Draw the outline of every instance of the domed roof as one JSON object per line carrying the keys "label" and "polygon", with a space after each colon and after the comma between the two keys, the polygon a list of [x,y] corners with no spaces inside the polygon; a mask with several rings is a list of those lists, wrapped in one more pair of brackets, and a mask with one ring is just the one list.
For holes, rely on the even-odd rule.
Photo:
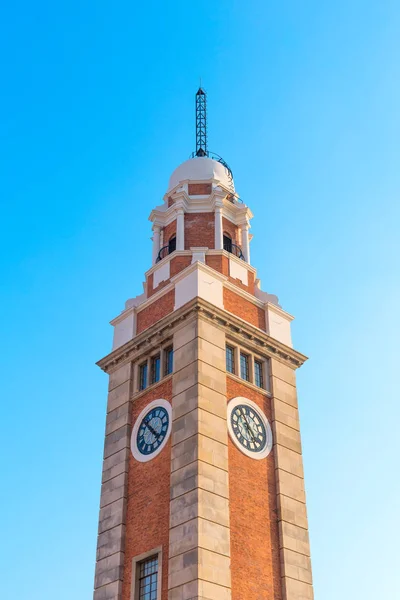
{"label": "domed roof", "polygon": [[197,181],[209,181],[214,179],[220,182],[222,186],[234,192],[234,185],[233,180],[228,170],[224,165],[217,161],[207,157],[195,157],[184,162],[175,169],[170,178],[169,182],[168,191],[169,191],[178,186],[180,182],[188,180]]}

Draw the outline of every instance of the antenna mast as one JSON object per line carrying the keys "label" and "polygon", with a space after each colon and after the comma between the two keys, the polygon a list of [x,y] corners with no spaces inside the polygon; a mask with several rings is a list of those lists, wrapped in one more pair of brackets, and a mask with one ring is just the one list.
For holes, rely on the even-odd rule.
{"label": "antenna mast", "polygon": [[200,86],[196,94],[196,156],[201,157],[208,156],[207,143],[207,134],[206,95],[205,91]]}

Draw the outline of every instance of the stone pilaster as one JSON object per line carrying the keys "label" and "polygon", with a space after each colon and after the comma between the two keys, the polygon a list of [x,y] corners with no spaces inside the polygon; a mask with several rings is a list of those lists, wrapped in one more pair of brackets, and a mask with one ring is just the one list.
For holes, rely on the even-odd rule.
{"label": "stone pilaster", "polygon": [[313,595],[311,565],[302,456],[301,451],[300,431],[294,370],[277,360],[272,358],[271,365],[273,401],[273,429],[279,516],[280,548],[283,600],[313,600]]}
{"label": "stone pilaster", "polygon": [[94,592],[94,600],[121,600],[124,560],[125,528],[129,450],[130,444],[130,402],[132,379],[132,362],[121,367],[110,374],[106,426],[100,507]]}
{"label": "stone pilaster", "polygon": [[223,330],[197,316],[174,333],[174,364],[172,408],[173,412],[171,470],[170,535],[169,560],[169,600],[231,600],[229,505],[228,467],[228,437],[226,421],[225,335]]}

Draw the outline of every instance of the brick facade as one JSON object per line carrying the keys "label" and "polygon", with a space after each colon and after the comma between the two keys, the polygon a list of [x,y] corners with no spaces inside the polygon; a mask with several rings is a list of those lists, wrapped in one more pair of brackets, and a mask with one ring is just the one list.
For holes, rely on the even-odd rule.
{"label": "brick facade", "polygon": [[218,255],[206,255],[206,264],[210,267],[221,273],[226,276],[230,275],[229,274],[229,261],[226,256]]}
{"label": "brick facade", "polygon": [[189,249],[192,247],[202,247],[215,248],[215,217],[214,213],[210,212],[208,213],[185,213],[184,217],[185,221],[185,249]]}
{"label": "brick facade", "polygon": [[212,187],[211,183],[198,183],[196,184],[188,184],[188,192],[189,196],[194,195],[210,195],[212,191]]}
{"label": "brick facade", "polygon": [[160,282],[156,288],[153,287],[153,273],[151,273],[147,278],[147,297],[149,298],[154,294],[159,291],[170,283],[170,279],[165,280]]}
{"label": "brick facade", "polygon": [[238,229],[240,229],[229,220],[224,217],[222,219],[223,229],[223,233],[228,235],[233,240],[231,241],[235,244],[240,245],[239,240],[239,234]]}
{"label": "brick facade", "polygon": [[[169,506],[171,446],[170,439],[161,453],[151,461],[143,463],[136,461],[131,454],[129,459],[125,554],[124,580],[122,600],[130,600],[132,583],[132,559],[137,556],[156,548],[162,546],[163,557],[162,574],[162,600],[167,600],[168,593]],[[161,398],[171,401],[172,387],[172,381],[169,379],[141,396],[132,404],[132,425],[142,409],[153,400]]]}
{"label": "brick facade", "polygon": [[[279,537],[274,456],[272,451],[266,459],[257,461],[246,456],[229,440],[228,452],[229,460],[231,555],[232,600],[263,599],[282,600],[281,585]],[[271,401],[267,396],[239,382],[235,381],[227,376],[227,401],[238,396],[242,396],[255,402],[266,415],[270,423],[272,422]]]}
{"label": "brick facade", "polygon": [[191,256],[177,256],[171,259],[170,268],[170,275],[171,279],[173,277],[191,264],[192,258]]}
{"label": "brick facade", "polygon": [[175,219],[174,221],[170,223],[163,228],[163,246],[169,245],[167,244],[172,236],[176,235],[177,224]]}
{"label": "brick facade", "polygon": [[228,311],[236,315],[251,324],[265,331],[266,329],[265,310],[255,305],[249,301],[228,289],[224,288],[223,296],[224,300],[224,308]]}
{"label": "brick facade", "polygon": [[175,290],[171,290],[159,299],[142,310],[137,315],[137,335],[174,310],[175,296]]}

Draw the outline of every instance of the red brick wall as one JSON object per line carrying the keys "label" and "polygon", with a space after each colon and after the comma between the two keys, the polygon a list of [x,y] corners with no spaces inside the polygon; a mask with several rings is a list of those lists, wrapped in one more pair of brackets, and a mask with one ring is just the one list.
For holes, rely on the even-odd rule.
{"label": "red brick wall", "polygon": [[210,267],[228,277],[229,273],[229,262],[227,256],[217,255],[206,255],[206,264]]}
{"label": "red brick wall", "polygon": [[189,249],[192,247],[207,247],[213,249],[215,246],[215,236],[214,232],[215,222],[214,224],[215,218],[214,213],[185,213],[184,217],[185,221],[185,249]]}
{"label": "red brick wall", "polygon": [[188,184],[188,195],[210,195],[212,191],[212,188],[211,183],[202,183],[200,184]]}
{"label": "red brick wall", "polygon": [[[169,531],[170,477],[171,441],[169,440],[159,455],[147,463],[139,463],[130,454],[128,477],[128,491],[125,554],[124,581],[123,587],[122,600],[130,600],[131,596],[132,576],[132,558],[162,545],[163,553],[162,578],[162,600],[168,600],[168,565]],[[170,378],[139,398],[132,406],[132,426],[143,408],[154,399],[161,398],[171,401],[172,393],[172,382]]]}
{"label": "red brick wall", "polygon": [[152,296],[155,293],[159,291],[164,287],[170,283],[170,279],[165,280],[160,282],[156,288],[153,287],[153,281],[154,281],[153,277],[153,273],[152,273],[148,276],[147,281],[147,296],[148,298]]}
{"label": "red brick wall", "polygon": [[239,245],[238,231],[238,227],[234,225],[231,221],[223,217],[222,221],[223,227],[223,232],[224,234],[228,234],[231,238],[233,243]]}
{"label": "red brick wall", "polygon": [[176,257],[171,259],[170,268],[170,276],[171,278],[178,273],[190,265],[192,260],[192,256],[178,256]]}
{"label": "red brick wall", "polygon": [[175,290],[171,290],[163,295],[162,297],[154,301],[154,303],[145,308],[137,314],[137,333],[140,333],[152,325],[165,316],[173,311],[175,303]]}
{"label": "red brick wall", "polygon": [[223,294],[224,304],[224,308],[228,311],[236,315],[251,324],[265,331],[266,330],[265,315],[264,309],[256,306],[251,302],[228,289],[224,288]]}
{"label": "red brick wall", "polygon": [[[272,451],[265,460],[254,460],[244,455],[229,438],[228,446],[229,468],[230,503],[231,566],[232,588],[232,600],[278,600],[282,600],[279,546],[279,536],[274,459]],[[227,376],[227,401],[238,396],[243,396],[255,402],[263,410],[271,424],[271,400],[266,396]]]}
{"label": "red brick wall", "polygon": [[168,242],[170,238],[174,235],[176,235],[176,220],[175,220],[163,228],[163,246],[169,245],[168,244]]}

